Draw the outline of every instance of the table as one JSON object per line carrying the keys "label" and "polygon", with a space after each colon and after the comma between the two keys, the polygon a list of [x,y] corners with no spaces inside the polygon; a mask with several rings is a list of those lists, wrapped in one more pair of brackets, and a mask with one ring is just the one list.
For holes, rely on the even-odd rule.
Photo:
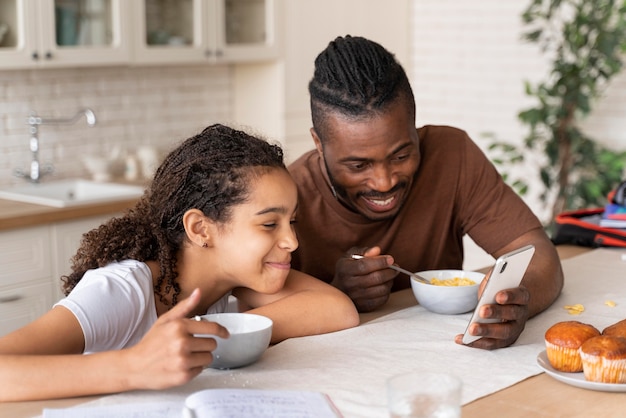
{"label": "table", "polygon": [[[569,418],[580,417],[623,417],[626,413],[626,395],[622,393],[610,393],[593,391],[577,388],[557,381],[544,373],[541,373],[512,386],[463,406],[462,411],[463,418],[542,418],[565,417]],[[416,304],[412,292],[408,290],[395,293],[384,310],[385,314]],[[378,317],[377,313],[361,314],[362,319],[367,321]],[[571,254],[581,253],[573,249]]]}
{"label": "table", "polygon": [[[626,410],[626,398],[624,394],[600,392],[581,389],[559,382],[544,373],[542,373],[498,392],[463,406],[462,411],[463,418],[498,418],[502,417],[513,418],[542,417],[550,418],[557,417],[623,417]],[[368,321],[411,305],[415,303],[414,297],[410,291],[402,291],[394,294],[383,310],[373,313],[361,314],[361,321]],[[556,247],[562,260],[590,251],[590,248],[567,245]]]}
{"label": "table", "polygon": [[[587,417],[592,416],[615,417],[622,416],[626,408],[626,398],[625,394],[600,392],[576,388],[557,381],[542,373],[495,393],[467,404],[463,408],[463,418],[479,417],[483,418],[496,417],[553,417],[557,416],[574,417]],[[39,415],[44,407],[51,408],[62,408],[97,399],[98,396],[45,401],[7,403],[0,405],[0,416],[27,417]],[[398,310],[415,305],[415,300],[410,290],[394,293],[384,308],[376,312],[361,315],[362,322],[367,322]],[[589,250],[584,248],[567,246],[558,248],[562,260]]]}
{"label": "table", "polygon": [[[464,418],[492,418],[500,417],[515,418],[538,417],[623,417],[626,410],[626,395],[619,393],[611,393],[594,391],[577,388],[557,381],[546,374],[542,373],[487,397],[475,401],[464,406],[462,410]],[[589,248],[566,245],[556,247],[562,260],[587,252]]]}

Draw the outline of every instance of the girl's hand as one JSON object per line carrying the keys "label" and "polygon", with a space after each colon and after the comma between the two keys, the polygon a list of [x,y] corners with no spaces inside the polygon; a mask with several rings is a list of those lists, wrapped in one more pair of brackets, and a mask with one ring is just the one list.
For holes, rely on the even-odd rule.
{"label": "girl's hand", "polygon": [[189,381],[199,374],[213,359],[212,351],[216,348],[217,344],[214,338],[200,337],[194,337],[194,334],[210,334],[225,338],[230,337],[227,329],[217,323],[204,321],[195,321],[187,318],[199,302],[201,295],[199,289],[195,289],[189,297],[179,303],[158,319],[150,330],[136,346],[123,350],[123,357],[127,367],[129,390],[136,389],[161,389],[180,385]]}

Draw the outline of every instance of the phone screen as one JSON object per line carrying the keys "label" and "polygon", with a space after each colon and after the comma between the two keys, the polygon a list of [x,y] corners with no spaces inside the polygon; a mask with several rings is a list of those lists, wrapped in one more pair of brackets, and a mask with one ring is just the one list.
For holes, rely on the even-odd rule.
{"label": "phone screen", "polygon": [[498,319],[485,319],[480,317],[478,311],[483,304],[495,304],[495,295],[502,290],[518,287],[524,275],[536,248],[532,245],[528,245],[503,255],[498,258],[495,263],[490,276],[476,307],[469,321],[462,340],[465,345],[483,337],[468,334],[469,327],[474,322],[488,323],[493,322],[498,322]]}

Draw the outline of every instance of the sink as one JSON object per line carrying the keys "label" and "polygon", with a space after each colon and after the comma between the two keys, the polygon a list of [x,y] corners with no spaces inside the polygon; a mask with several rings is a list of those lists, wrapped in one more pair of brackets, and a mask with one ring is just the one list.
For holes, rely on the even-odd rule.
{"label": "sink", "polygon": [[140,186],[112,183],[105,183],[79,179],[66,180],[35,184],[31,183],[7,189],[0,190],[0,199],[4,199],[62,208],[66,207],[109,202],[138,198],[144,193],[144,188]]}

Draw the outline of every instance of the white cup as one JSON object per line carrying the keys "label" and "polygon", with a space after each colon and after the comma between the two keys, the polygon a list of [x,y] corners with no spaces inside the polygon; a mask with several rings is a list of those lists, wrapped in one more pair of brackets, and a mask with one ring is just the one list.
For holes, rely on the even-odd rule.
{"label": "white cup", "polygon": [[404,373],[387,379],[388,410],[391,418],[461,418],[461,400],[462,382],[457,378],[451,375],[443,373],[413,372]]}
{"label": "white cup", "polygon": [[110,163],[108,159],[103,157],[93,156],[88,155],[83,157],[83,161],[85,166],[91,175],[93,180],[99,182],[106,182],[111,180]]}

